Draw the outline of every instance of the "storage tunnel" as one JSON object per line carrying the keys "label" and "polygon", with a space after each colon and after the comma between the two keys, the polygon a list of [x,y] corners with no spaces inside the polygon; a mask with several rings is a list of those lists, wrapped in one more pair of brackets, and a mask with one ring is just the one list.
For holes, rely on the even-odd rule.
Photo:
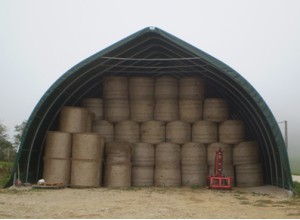
{"label": "storage tunnel", "polygon": [[263,167],[264,183],[291,190],[293,185],[285,143],[278,125],[272,113],[260,95],[241,75],[225,64],[195,47],[156,27],[148,27],[137,32],[84,60],[62,75],[47,91],[33,110],[23,134],[18,154],[15,163],[14,172],[6,186],[12,185],[15,174],[19,175],[22,183],[35,183],[38,179],[42,178],[45,135],[48,130],[57,130],[60,111],[63,106],[78,106],[81,100],[86,97],[101,97],[103,78],[107,76],[119,75],[126,76],[144,76],[157,77],[163,75],[170,75],[179,79],[184,76],[200,76],[205,82],[205,91],[208,97],[219,97],[227,100],[230,107],[230,118],[243,120],[245,122],[247,139],[256,139],[258,144],[260,157]]}

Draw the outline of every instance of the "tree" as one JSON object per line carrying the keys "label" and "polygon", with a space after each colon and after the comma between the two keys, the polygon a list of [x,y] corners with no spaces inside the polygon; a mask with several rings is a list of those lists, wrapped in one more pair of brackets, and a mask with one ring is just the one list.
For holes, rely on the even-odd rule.
{"label": "tree", "polygon": [[17,125],[13,128],[15,128],[14,132],[16,133],[14,136],[14,141],[13,146],[16,151],[17,151],[20,144],[24,129],[25,129],[27,122],[27,120],[25,120],[19,125]]}
{"label": "tree", "polygon": [[0,123],[0,160],[5,161],[11,161],[12,157],[11,158],[13,148],[13,144],[8,140],[7,130],[6,126]]}

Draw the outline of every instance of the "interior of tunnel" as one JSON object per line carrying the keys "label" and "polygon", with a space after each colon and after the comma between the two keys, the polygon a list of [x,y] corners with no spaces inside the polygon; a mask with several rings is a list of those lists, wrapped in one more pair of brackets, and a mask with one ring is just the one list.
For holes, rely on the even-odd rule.
{"label": "interior of tunnel", "polygon": [[[80,106],[81,99],[93,97],[102,97],[103,80],[107,76],[146,76],[154,78],[165,75],[169,75],[179,79],[188,76],[199,76],[205,81],[205,93],[206,97],[227,99],[230,107],[230,118],[244,121],[246,129],[246,140],[256,140],[258,144],[260,160],[263,166],[264,183],[273,185],[291,190],[293,186],[287,153],[284,141],[277,123],[271,111],[263,99],[253,87],[241,75],[225,64],[204,52],[168,33],[158,28],[146,28],[137,32],[88,58],[75,66],[60,77],[47,91],[33,110],[23,134],[17,158],[15,162],[14,173],[19,172],[20,177],[23,182],[35,182],[42,177],[45,136],[47,131],[57,130],[59,121],[59,115],[63,106]],[[13,176],[7,184],[12,185]]]}

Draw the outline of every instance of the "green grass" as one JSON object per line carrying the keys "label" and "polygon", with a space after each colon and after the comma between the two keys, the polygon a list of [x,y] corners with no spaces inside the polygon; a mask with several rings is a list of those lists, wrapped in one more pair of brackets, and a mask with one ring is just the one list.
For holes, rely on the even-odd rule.
{"label": "green grass", "polygon": [[299,182],[295,182],[294,180],[293,184],[294,182],[294,188],[295,196],[300,198],[300,183]]}
{"label": "green grass", "polygon": [[0,161],[0,188],[3,188],[4,186],[7,182],[11,174],[12,169],[13,165],[13,162],[8,162]]}

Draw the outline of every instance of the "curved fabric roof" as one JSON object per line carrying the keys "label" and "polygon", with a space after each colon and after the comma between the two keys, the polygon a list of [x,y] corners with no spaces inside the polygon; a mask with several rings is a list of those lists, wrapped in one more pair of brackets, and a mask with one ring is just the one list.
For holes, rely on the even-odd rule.
{"label": "curved fabric roof", "polygon": [[46,130],[57,130],[59,112],[62,106],[77,106],[83,97],[96,97],[101,95],[103,77],[110,75],[121,75],[130,76],[145,75],[153,77],[166,74],[178,77],[197,75],[202,77],[205,81],[207,97],[221,97],[227,99],[230,105],[231,118],[243,120],[246,124],[247,138],[257,140],[260,148],[260,155],[263,166],[265,183],[292,190],[292,179],[285,144],[277,123],[269,108],[259,94],[244,78],[230,67],[202,51],[158,28],[150,27],[137,32],[88,58],[75,66],[59,78],[42,97],[32,113],[25,128],[15,166],[19,163],[22,182],[36,182],[42,175],[43,149]]}

